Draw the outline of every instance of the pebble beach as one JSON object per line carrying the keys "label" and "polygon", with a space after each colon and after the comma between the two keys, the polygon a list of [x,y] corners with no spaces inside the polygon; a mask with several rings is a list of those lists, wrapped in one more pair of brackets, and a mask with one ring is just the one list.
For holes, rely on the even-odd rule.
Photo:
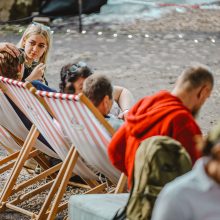
{"label": "pebble beach", "polygon": [[[68,63],[79,61],[84,61],[97,72],[108,75],[114,84],[126,87],[133,93],[136,101],[144,96],[152,94],[160,90],[171,90],[179,74],[188,66],[192,64],[201,63],[210,67],[215,74],[215,85],[214,90],[210,98],[202,109],[198,117],[198,122],[205,135],[220,118],[220,27],[220,15],[219,10],[211,9],[197,9],[187,8],[181,13],[175,10],[157,19],[149,20],[136,20],[129,23],[118,23],[110,24],[101,22],[93,24],[86,24],[83,28],[84,34],[77,32],[77,22],[61,26],[62,27],[54,29],[53,40],[53,46],[48,63],[47,72],[47,78],[51,87],[59,89],[59,72],[62,66]],[[0,27],[0,42],[8,41],[16,44],[21,36],[17,31],[24,27],[16,26],[15,30],[11,31],[4,27]],[[11,211],[0,213],[0,220],[29,219],[29,218]],[[36,197],[30,202],[26,204],[32,211],[38,210],[37,202],[43,202],[44,195]],[[19,181],[23,181],[31,176],[25,169],[23,171]],[[9,174],[0,175],[0,189],[2,189],[3,185]],[[70,189],[68,195],[83,192],[82,190]],[[7,152],[2,149],[0,153],[1,158],[5,156]]]}

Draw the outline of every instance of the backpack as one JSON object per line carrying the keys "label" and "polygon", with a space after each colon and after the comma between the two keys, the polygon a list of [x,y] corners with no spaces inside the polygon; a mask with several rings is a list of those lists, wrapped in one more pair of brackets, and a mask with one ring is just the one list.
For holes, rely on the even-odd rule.
{"label": "backpack", "polygon": [[135,159],[133,174],[133,184],[131,189],[129,198],[127,203],[123,210],[119,210],[114,217],[113,220],[121,220],[125,219],[130,220],[150,220],[153,208],[155,202],[157,197],[164,185],[173,180],[177,177],[191,170],[192,166],[191,159],[186,151],[179,142],[169,137],[165,136],[154,136],[143,141],[140,145],[136,152]]}

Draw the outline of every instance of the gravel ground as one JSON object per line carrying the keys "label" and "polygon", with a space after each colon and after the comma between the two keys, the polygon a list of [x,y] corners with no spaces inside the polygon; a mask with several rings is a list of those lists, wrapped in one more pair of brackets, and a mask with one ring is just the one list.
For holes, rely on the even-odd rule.
{"label": "gravel ground", "polygon": [[[115,85],[120,85],[126,87],[131,90],[136,100],[146,95],[150,95],[158,90],[165,89],[171,90],[177,77],[186,66],[195,63],[201,63],[209,66],[215,72],[215,87],[212,95],[203,108],[198,119],[204,134],[213,126],[219,118],[219,109],[220,105],[219,92],[220,58],[219,60],[220,38],[220,14],[218,10],[200,10],[188,10],[184,13],[179,13],[175,12],[157,20],[151,21],[137,21],[130,24],[97,24],[84,27],[86,34],[79,34],[71,29],[76,29],[76,24],[54,28],[54,36],[52,52],[48,65],[47,74],[48,81],[51,87],[58,88],[59,76],[59,72],[62,66],[67,63],[79,60],[83,60],[96,70],[109,76]],[[18,42],[20,35],[11,31],[7,31],[5,27],[0,32],[0,41]],[[7,212],[0,215],[0,219],[29,219],[12,212]],[[1,184],[7,176],[3,174],[0,179]],[[36,203],[41,197],[33,200],[33,209]],[[116,38],[111,35],[115,33],[118,34]],[[102,30],[102,35],[96,35]],[[14,27],[18,30],[21,27]],[[0,152],[2,156],[5,152]]]}

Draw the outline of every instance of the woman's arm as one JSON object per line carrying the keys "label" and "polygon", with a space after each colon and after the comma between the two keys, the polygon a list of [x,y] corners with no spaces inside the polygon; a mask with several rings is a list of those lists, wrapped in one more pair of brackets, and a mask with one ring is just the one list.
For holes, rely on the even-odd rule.
{"label": "woman's arm", "polygon": [[133,106],[134,102],[134,98],[131,92],[127,89],[123,87],[118,86],[114,86],[113,93],[113,97],[114,99],[118,104],[122,111],[122,113],[119,117],[123,119],[125,118],[129,109]]}

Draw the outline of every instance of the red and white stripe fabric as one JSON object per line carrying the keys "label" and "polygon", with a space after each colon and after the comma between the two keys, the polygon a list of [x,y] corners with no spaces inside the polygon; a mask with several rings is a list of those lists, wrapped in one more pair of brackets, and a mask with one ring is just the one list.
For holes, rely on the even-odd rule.
{"label": "red and white stripe fabric", "polygon": [[2,144],[10,149],[15,152],[20,150],[20,147],[11,136],[7,130],[5,130],[1,125],[0,128],[0,145]]}
{"label": "red and white stripe fabric", "polygon": [[[14,109],[6,97],[4,93],[0,90],[0,125],[7,129],[13,134],[20,139],[24,141],[28,135],[28,129],[26,128]],[[37,148],[43,152],[53,157],[58,157],[56,153],[50,149],[44,144],[41,141],[37,140],[36,144],[36,148]],[[2,140],[1,138],[0,141]]]}
{"label": "red and white stripe fabric", "polygon": [[[27,89],[24,87],[24,83],[13,80],[8,78],[0,77],[0,81],[4,83],[10,93],[14,98],[19,106],[23,110],[25,114],[32,122],[37,128],[58,155],[63,160],[65,159],[69,150],[71,146],[70,145],[65,138],[63,134],[53,121],[53,119],[36,97]],[[91,179],[95,179],[97,178],[95,174],[79,159],[74,169],[74,172],[82,177]]]}
{"label": "red and white stripe fabric", "polygon": [[107,155],[107,147],[111,139],[110,135],[104,127],[89,109],[83,102],[79,100],[78,96],[57,93],[37,91],[37,95],[42,96],[47,103],[54,112],[59,123],[67,136],[71,141],[77,149],[79,153],[89,166],[90,166],[107,176],[107,177],[116,184],[120,176],[120,172],[113,167],[110,162]]}

